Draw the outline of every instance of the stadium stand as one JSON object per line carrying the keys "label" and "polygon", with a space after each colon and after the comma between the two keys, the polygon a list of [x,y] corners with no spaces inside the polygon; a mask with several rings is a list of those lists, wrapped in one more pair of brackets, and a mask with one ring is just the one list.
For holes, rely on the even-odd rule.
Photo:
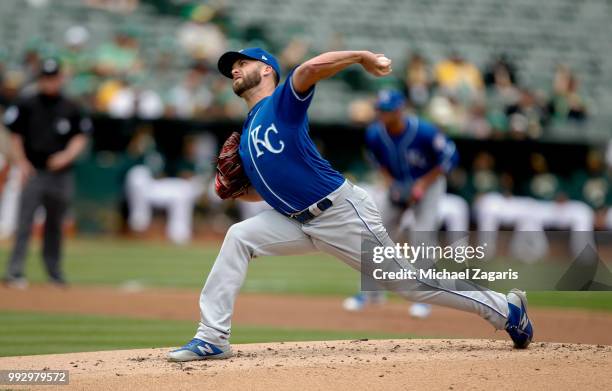
{"label": "stadium stand", "polygon": [[[578,3],[567,0],[505,2],[501,0],[333,0],[233,0],[229,2],[151,0],[1,0],[0,5],[0,110],[19,94],[29,93],[41,57],[59,56],[72,72],[66,91],[97,112],[91,153],[77,166],[77,176],[82,179],[78,203],[80,227],[100,225],[97,204],[116,205],[121,197],[125,173],[134,162],[128,147],[141,132],[149,134],[170,167],[182,158],[181,142],[193,134],[214,136],[218,141],[240,124],[246,110],[224,79],[213,70],[220,51],[248,46],[262,46],[279,55],[286,72],[306,56],[327,50],[368,49],[382,52],[394,60],[394,77],[377,79],[349,70],[317,86],[317,96],[310,110],[312,135],[336,167],[360,179],[370,172],[361,158],[362,138],[356,137],[373,114],[372,99],[381,87],[397,87],[410,93],[404,68],[415,54],[420,55],[425,88],[430,91],[419,112],[442,125],[454,139],[461,154],[461,166],[450,180],[450,190],[471,202],[482,192],[496,190],[531,197],[528,186],[535,172],[529,165],[532,154],[542,154],[558,186],[554,198],[582,199],[603,216],[612,202],[609,170],[601,163],[588,163],[587,156],[598,155],[591,161],[603,161],[605,146],[612,137],[612,34],[612,0],[586,0]],[[435,99],[445,94],[436,82],[436,66],[455,55],[460,55],[471,69],[477,86],[481,77],[488,88],[461,111],[468,117],[460,127],[438,122],[431,108]],[[503,56],[514,101],[496,107],[495,60]],[[491,169],[498,189],[483,188],[472,168],[482,151],[494,156]],[[281,53],[290,46],[294,51],[287,61]],[[570,101],[578,99],[579,107],[571,114]]]}
{"label": "stadium stand", "polygon": [[[230,47],[259,43],[279,52],[296,35],[307,41],[312,52],[326,50],[338,36],[347,48],[375,48],[402,64],[410,52],[421,52],[433,65],[455,51],[482,69],[494,55],[507,54],[517,66],[520,83],[534,90],[550,93],[553,75],[557,64],[567,64],[578,75],[589,113],[589,126],[580,128],[579,135],[600,139],[609,137],[611,115],[606,108],[612,105],[612,42],[609,38],[612,34],[612,2],[604,0],[589,0],[578,3],[566,0],[553,0],[544,2],[516,1],[509,4],[500,0],[430,0],[384,0],[376,2],[340,0],[331,2],[320,0],[234,0],[224,12],[232,22],[223,26]],[[109,40],[118,29],[126,26],[137,36],[146,73],[138,82],[148,88],[163,91],[169,82],[180,79],[192,60],[176,41],[177,31],[185,21],[184,17],[168,14],[160,15],[159,10],[174,2],[156,0],[141,1],[136,9],[128,14],[112,12],[90,6],[91,1],[71,0],[36,1],[5,0],[0,3],[0,40],[5,50],[8,65],[13,67],[19,64],[26,50],[35,48],[43,55],[52,54],[61,49],[66,29],[78,22],[90,31],[89,48],[95,48]],[[313,117],[322,122],[341,122],[347,119],[347,105],[355,98],[366,97],[379,86],[371,78],[368,90],[355,90],[343,80],[337,79],[319,86],[319,99],[314,102]],[[554,137],[574,139],[578,132],[574,124],[555,124]],[[160,52],[170,54],[171,60],[161,78],[150,68],[159,61]],[[268,42],[252,41],[252,37],[262,38]]]}

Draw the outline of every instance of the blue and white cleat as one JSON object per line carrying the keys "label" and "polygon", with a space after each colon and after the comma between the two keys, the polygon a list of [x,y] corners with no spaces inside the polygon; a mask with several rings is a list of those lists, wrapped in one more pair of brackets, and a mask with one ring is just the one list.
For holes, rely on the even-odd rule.
{"label": "blue and white cleat", "polygon": [[424,319],[428,318],[431,314],[432,310],[432,306],[430,304],[422,303],[414,303],[410,306],[409,311],[409,313],[411,317],[418,319]]}
{"label": "blue and white cleat", "polygon": [[359,292],[353,296],[346,298],[343,302],[343,308],[347,311],[355,312],[360,311],[365,307],[366,303],[366,297],[363,292]]}
{"label": "blue and white cleat", "polygon": [[206,359],[225,359],[231,357],[233,354],[230,346],[228,344],[227,348],[221,348],[213,344],[200,339],[194,338],[190,342],[178,349],[169,352],[167,356],[168,361],[181,362]]}
{"label": "blue and white cleat", "polygon": [[525,292],[516,289],[512,289],[507,296],[509,311],[505,329],[507,331],[514,343],[514,347],[518,349],[524,349],[528,347],[533,337],[533,329],[532,324],[527,314],[527,300]]}
{"label": "blue and white cleat", "polygon": [[353,296],[346,298],[343,302],[343,307],[346,311],[350,311],[354,312],[363,310],[366,305],[374,304],[375,305],[381,305],[385,303],[387,299],[386,292],[382,291],[363,291],[358,293]]}

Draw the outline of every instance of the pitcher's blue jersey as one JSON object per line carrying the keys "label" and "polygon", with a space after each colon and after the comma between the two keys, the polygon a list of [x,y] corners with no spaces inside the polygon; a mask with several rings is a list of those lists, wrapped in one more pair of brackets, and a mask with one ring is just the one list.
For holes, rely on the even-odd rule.
{"label": "pitcher's blue jersey", "polygon": [[321,200],[340,186],[346,180],[319,153],[309,135],[307,110],[314,96],[314,87],[302,96],[293,90],[291,72],[284,83],[276,88],[272,95],[261,100],[251,109],[243,126],[239,151],[245,171],[253,186],[266,202],[278,211],[286,215],[301,211]]}
{"label": "pitcher's blue jersey", "polygon": [[447,137],[430,123],[421,120],[416,117],[407,117],[405,130],[400,136],[391,136],[386,130],[383,124],[378,121],[369,125],[366,131],[366,145],[379,165],[385,168],[393,178],[401,182],[415,181],[436,167],[440,165],[447,174],[458,162],[458,156],[454,142]]}

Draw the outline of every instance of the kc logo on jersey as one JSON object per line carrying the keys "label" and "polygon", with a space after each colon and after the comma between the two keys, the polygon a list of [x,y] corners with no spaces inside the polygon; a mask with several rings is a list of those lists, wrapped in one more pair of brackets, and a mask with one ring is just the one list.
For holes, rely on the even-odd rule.
{"label": "kc logo on jersey", "polygon": [[418,150],[414,149],[410,148],[412,149],[408,149],[405,153],[407,163],[410,165],[423,168],[427,165],[427,160],[425,156]]}
{"label": "kc logo on jersey", "polygon": [[263,134],[263,138],[259,138],[260,129],[263,127],[260,125],[250,131],[250,137],[257,153],[256,157],[260,158],[259,157],[265,153],[259,148],[262,147],[272,153],[277,154],[281,153],[284,149],[285,143],[281,140],[277,140],[277,147],[275,147],[270,139],[270,133],[278,134],[278,131],[273,122],[265,131]]}

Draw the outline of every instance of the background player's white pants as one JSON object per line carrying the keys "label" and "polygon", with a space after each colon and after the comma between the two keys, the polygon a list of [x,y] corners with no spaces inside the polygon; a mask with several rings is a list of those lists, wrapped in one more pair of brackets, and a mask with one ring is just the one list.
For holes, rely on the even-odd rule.
{"label": "background player's white pants", "polygon": [[[496,255],[497,249],[498,232],[501,227],[513,227],[516,232],[528,232],[524,235],[520,234],[513,236],[513,249],[521,250],[516,255],[521,259],[539,259],[548,249],[547,240],[543,231],[543,221],[537,201],[528,197],[507,196],[494,192],[481,195],[474,204],[476,220],[479,232],[479,243],[486,245],[487,256],[492,257]],[[527,240],[529,244],[525,244]]]}
{"label": "background player's white pants", "polygon": [[[303,225],[282,215],[274,210],[265,211],[253,217],[232,226],[228,231],[218,256],[201,293],[200,299],[201,319],[196,337],[221,346],[228,345],[235,299],[245,279],[249,262],[254,258],[260,256],[287,255],[321,251],[335,256],[356,270],[361,269],[361,240],[364,233],[377,242],[389,247],[394,245],[383,226],[379,212],[368,194],[360,188],[347,182],[327,197],[336,197],[333,206],[318,217]],[[474,313],[489,321],[496,329],[504,329],[508,309],[505,295],[488,290],[458,292],[442,289],[416,290],[406,290],[407,284],[413,284],[415,289],[422,285],[419,281],[408,282],[402,281],[402,290],[397,293],[413,301],[432,303]]]}
{"label": "background player's white pants", "polygon": [[0,193],[0,239],[8,238],[15,232],[17,224],[17,216],[19,208],[19,199],[21,194],[20,171],[19,167],[12,167],[9,172],[9,174],[2,193]]}
{"label": "background player's white pants", "polygon": [[[469,224],[470,214],[469,205],[466,200],[459,196],[454,194],[444,193],[440,199],[437,209],[431,212],[437,214],[437,221],[435,226],[432,230],[438,230],[445,226],[447,231],[462,232],[467,232],[469,229]],[[402,230],[411,228],[414,223],[414,215],[412,210],[408,209],[404,213],[401,219],[400,226]]]}
{"label": "background player's white pants", "polygon": [[447,194],[449,193],[443,195],[440,203],[439,220],[440,224],[446,226],[447,231],[463,232],[467,232],[469,228],[470,214],[469,204],[465,199],[460,196],[453,194]]}
{"label": "background player's white pants", "polygon": [[570,242],[570,247],[574,256],[578,256],[587,245],[595,246],[593,234],[594,213],[588,205],[580,201],[571,201],[558,202],[537,200],[529,197],[505,196],[498,193],[488,193],[481,196],[475,203],[475,208],[478,226],[480,233],[480,243],[487,243],[488,256],[493,256],[496,251],[497,232],[501,226],[514,227],[515,233],[512,240],[512,246],[513,254],[524,261],[534,261],[545,255],[548,250],[548,240],[544,232],[544,228],[566,229],[572,231]]}
{"label": "background player's white pants", "polygon": [[130,212],[128,222],[131,229],[138,232],[145,231],[150,225],[152,217],[152,208],[164,208],[167,212],[166,236],[175,243],[184,244],[191,240],[193,228],[193,213],[195,202],[204,192],[204,186],[200,180],[195,177],[191,179],[173,178],[156,179],[152,177],[150,170],[144,166],[135,166],[127,173],[126,186],[128,203]]}
{"label": "background player's white pants", "polygon": [[547,228],[566,229],[572,231],[570,238],[570,248],[574,256],[578,256],[584,249],[588,245],[596,249],[593,231],[595,216],[594,211],[585,203],[581,201],[570,200],[559,202],[552,202],[540,201],[540,208],[543,216],[544,224]]}

